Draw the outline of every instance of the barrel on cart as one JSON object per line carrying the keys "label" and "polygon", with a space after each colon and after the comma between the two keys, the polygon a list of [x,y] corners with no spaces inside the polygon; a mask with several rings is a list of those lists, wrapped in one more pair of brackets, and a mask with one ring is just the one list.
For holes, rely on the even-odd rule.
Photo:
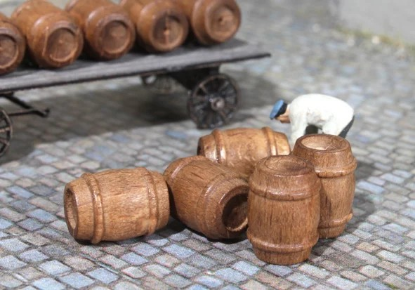
{"label": "barrel on cart", "polygon": [[148,76],[167,77],[174,79],[187,89],[189,93],[189,97],[187,105],[190,118],[195,122],[198,128],[204,129],[220,127],[230,121],[237,109],[239,96],[239,90],[235,81],[229,76],[220,72],[220,65],[234,62],[266,57],[271,55],[257,46],[249,44],[241,40],[233,39],[225,43],[209,47],[205,47],[194,44],[189,44],[181,47],[172,52],[161,54],[142,54],[135,52],[129,53],[119,59],[107,62],[97,62],[85,59],[80,59],[67,68],[56,70],[41,70],[30,67],[22,67],[10,74],[0,78],[0,97],[5,98],[23,109],[16,112],[7,112],[0,108],[0,157],[4,154],[9,146],[13,131],[11,117],[33,114],[47,118],[49,111],[35,108],[24,101],[14,96],[14,92],[24,90],[115,78],[138,75],[146,80]]}

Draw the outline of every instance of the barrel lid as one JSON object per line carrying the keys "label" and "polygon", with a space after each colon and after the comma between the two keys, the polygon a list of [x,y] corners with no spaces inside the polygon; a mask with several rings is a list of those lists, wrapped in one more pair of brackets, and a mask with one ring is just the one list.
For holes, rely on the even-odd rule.
{"label": "barrel lid", "polygon": [[22,60],[24,55],[25,47],[25,41],[19,30],[15,26],[8,22],[0,22],[0,74],[9,72],[15,68]]}

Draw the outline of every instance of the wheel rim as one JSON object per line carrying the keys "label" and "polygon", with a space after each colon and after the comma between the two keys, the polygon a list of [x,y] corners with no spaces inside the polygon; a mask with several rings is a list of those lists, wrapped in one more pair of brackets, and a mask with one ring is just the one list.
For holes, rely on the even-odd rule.
{"label": "wheel rim", "polygon": [[7,114],[4,110],[0,109],[0,157],[4,155],[6,152],[10,144],[10,141],[12,137],[12,126],[11,121]]}
{"label": "wheel rim", "polygon": [[218,75],[213,75],[206,78],[196,85],[195,89],[192,92],[188,102],[188,108],[191,119],[197,124],[198,128],[216,128],[228,123],[232,117],[237,108],[239,94],[238,89],[234,81],[226,75],[220,74]]}

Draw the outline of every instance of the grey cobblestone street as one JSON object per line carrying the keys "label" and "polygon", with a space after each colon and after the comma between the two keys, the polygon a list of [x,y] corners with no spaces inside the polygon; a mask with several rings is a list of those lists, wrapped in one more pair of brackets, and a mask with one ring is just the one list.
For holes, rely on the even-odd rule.
{"label": "grey cobblestone street", "polygon": [[[0,288],[39,289],[199,289],[377,289],[415,289],[415,61],[403,48],[379,42],[377,38],[358,38],[335,29],[334,20],[329,16],[327,2],[323,0],[306,1],[274,0],[255,1],[239,0],[243,15],[243,24],[237,38],[260,44],[273,54],[271,58],[224,65],[222,71],[236,79],[241,89],[241,106],[232,123],[225,128],[270,126],[275,130],[289,134],[290,128],[268,118],[273,103],[280,98],[290,100],[303,93],[324,93],[343,99],[355,108],[356,118],[348,137],[358,162],[354,215],[345,232],[338,239],[319,240],[307,262],[291,266],[277,266],[264,263],[255,257],[250,243],[246,238],[233,242],[210,241],[171,218],[167,227],[150,236],[114,243],[102,243],[96,246],[79,244],[69,235],[64,219],[63,192],[64,185],[86,172],[142,166],[161,172],[175,159],[195,154],[198,138],[211,132],[197,129],[186,113],[187,94],[181,89],[171,95],[159,95],[144,87],[138,77],[20,92],[18,96],[39,107],[50,107],[52,111],[50,118],[24,117],[14,120],[14,135],[10,150],[0,161]],[[9,15],[18,2],[2,3],[2,11]],[[8,111],[15,109],[7,103],[0,103]]]}

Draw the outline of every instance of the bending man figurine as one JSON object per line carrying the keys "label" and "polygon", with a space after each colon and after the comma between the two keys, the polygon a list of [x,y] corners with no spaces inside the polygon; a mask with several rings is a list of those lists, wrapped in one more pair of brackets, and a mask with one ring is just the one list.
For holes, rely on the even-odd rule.
{"label": "bending man figurine", "polygon": [[321,129],[322,133],[326,134],[337,135],[345,138],[354,121],[354,111],[352,107],[342,100],[330,96],[319,94],[302,95],[296,98],[289,104],[281,100],[276,103],[271,111],[270,118],[279,120],[282,123],[291,123],[291,143],[294,144],[298,138],[306,134],[314,133],[318,133],[318,129]]}

